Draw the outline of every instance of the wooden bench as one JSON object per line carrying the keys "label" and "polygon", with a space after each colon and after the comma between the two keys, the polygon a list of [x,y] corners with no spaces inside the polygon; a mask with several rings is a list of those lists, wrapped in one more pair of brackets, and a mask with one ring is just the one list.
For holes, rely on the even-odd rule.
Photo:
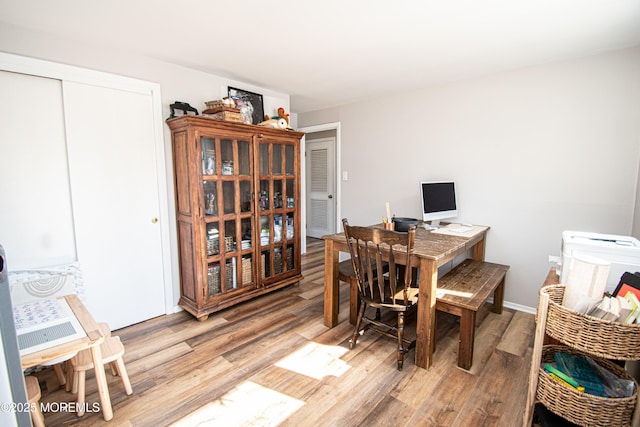
{"label": "wooden bench", "polygon": [[493,292],[493,312],[501,314],[503,305],[505,276],[509,266],[467,259],[438,280],[437,284],[436,305],[436,310],[452,314],[460,317],[460,337],[458,355],[458,366],[464,369],[470,369],[472,363],[475,332],[475,320],[477,311],[487,300]]}

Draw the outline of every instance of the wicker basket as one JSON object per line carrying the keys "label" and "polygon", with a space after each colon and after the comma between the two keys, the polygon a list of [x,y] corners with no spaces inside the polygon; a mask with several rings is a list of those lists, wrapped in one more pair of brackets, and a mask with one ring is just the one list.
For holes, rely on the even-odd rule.
{"label": "wicker basket", "polygon": [[252,278],[252,259],[249,257],[245,257],[247,258],[242,258],[242,284],[245,285],[251,283],[253,279]]}
{"label": "wicker basket", "polygon": [[219,254],[219,241],[218,237],[213,239],[207,240],[207,256],[211,256]]}
{"label": "wicker basket", "polygon": [[[623,368],[604,359],[592,357],[593,360],[619,377],[629,380],[633,380],[635,385],[634,393],[631,397],[621,398],[605,398],[578,391],[560,383],[551,378],[544,370],[540,367],[536,398],[551,411],[576,424],[584,426],[629,426],[632,418],[638,394],[638,384]],[[555,353],[560,352],[577,355],[586,355],[583,353],[563,345],[551,345],[543,347],[542,362],[544,364],[553,362]]]}
{"label": "wicker basket", "polygon": [[221,289],[220,284],[220,265],[218,264],[208,265],[208,271],[207,275],[208,281],[208,289],[209,297],[220,293]]}
{"label": "wicker basket", "polygon": [[221,107],[225,107],[225,105],[224,100],[215,100],[211,101],[206,101],[205,104],[207,108],[208,109],[212,109]]}
{"label": "wicker basket", "polygon": [[287,267],[287,271],[290,271],[294,269],[294,258],[293,247],[287,247],[287,262],[286,260]]}
{"label": "wicker basket", "polygon": [[282,273],[283,272],[282,253],[279,251],[274,251],[274,275],[277,275]]}
{"label": "wicker basket", "polygon": [[549,302],[546,326],[546,333],[551,337],[562,342],[571,347],[589,354],[608,359],[623,360],[640,360],[640,325],[634,324],[625,324],[618,322],[607,321],[580,313],[569,309],[561,305],[564,294],[565,285],[550,285],[542,288],[540,294],[545,293],[549,295]]}
{"label": "wicker basket", "polygon": [[234,249],[233,244],[234,242],[233,237],[229,236],[224,238],[225,244],[225,252],[232,252]]}

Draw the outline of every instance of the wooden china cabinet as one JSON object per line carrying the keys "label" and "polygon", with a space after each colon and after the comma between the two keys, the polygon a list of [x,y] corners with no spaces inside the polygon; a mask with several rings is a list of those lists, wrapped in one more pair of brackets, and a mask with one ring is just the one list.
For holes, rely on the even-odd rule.
{"label": "wooden china cabinet", "polygon": [[299,132],[244,124],[199,116],[187,115],[167,120],[172,136],[181,291],[179,305],[200,320],[205,320],[209,314],[301,280],[300,213],[300,140],[303,134]]}

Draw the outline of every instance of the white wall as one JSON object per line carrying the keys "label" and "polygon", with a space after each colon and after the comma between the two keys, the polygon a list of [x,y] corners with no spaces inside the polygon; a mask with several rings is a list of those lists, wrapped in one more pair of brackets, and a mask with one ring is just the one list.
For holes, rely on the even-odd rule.
{"label": "white wall", "polygon": [[[138,56],[92,46],[83,45],[81,41],[54,38],[34,31],[29,31],[4,23],[0,22],[0,51],[25,56],[87,68],[159,83],[161,87],[163,117],[169,117],[169,105],[177,100],[187,102],[199,110],[203,110],[205,101],[214,100],[226,96],[227,86],[237,87],[263,94],[264,108],[266,114],[276,114],[276,109],[281,106],[289,111],[289,96],[285,94],[171,64],[143,56]],[[179,298],[179,280],[174,195],[170,133],[168,127],[164,126],[165,151],[169,198],[171,253],[173,275],[172,280],[175,305]],[[33,105],[34,116],[45,113],[38,110],[38,105]]]}
{"label": "white wall", "polygon": [[339,121],[342,129],[341,171],[348,171],[349,180],[342,183],[342,215],[354,223],[378,222],[387,200],[397,216],[421,217],[418,181],[431,179],[456,179],[461,221],[492,226],[487,241],[486,260],[510,265],[505,299],[509,302],[530,307],[536,307],[538,290],[550,267],[547,256],[560,254],[562,230],[580,230],[628,235],[632,232],[640,156],[640,47],[571,61],[549,64],[440,86],[328,110],[298,115],[298,125],[303,126]]}

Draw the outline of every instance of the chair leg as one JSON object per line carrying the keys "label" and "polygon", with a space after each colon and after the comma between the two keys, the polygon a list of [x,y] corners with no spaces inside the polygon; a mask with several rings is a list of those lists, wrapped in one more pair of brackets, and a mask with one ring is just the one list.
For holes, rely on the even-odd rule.
{"label": "chair leg", "polygon": [[[67,392],[71,392],[73,387],[74,387],[74,377],[75,379],[73,367],[71,360],[70,358],[69,360],[65,361],[65,368],[66,378],[65,389]],[[77,388],[76,386],[76,390],[77,392]]]}
{"label": "chair leg", "polygon": [[398,340],[397,363],[397,369],[402,372],[403,367],[404,353],[405,353],[403,341],[404,337],[404,312],[398,312],[398,321],[397,332]]}
{"label": "chair leg", "polygon": [[64,386],[66,383],[66,378],[64,373],[62,369],[62,363],[58,363],[54,365],[53,366],[54,371],[58,381],[59,385]]}
{"label": "chair leg", "polygon": [[81,370],[77,372],[74,376],[74,390],[76,387],[76,381],[77,383],[77,416],[83,416],[85,412],[85,399],[86,371]]}
{"label": "chair leg", "polygon": [[354,330],[354,331],[350,344],[350,349],[354,348],[357,342],[357,338],[359,334],[359,331],[362,320],[366,307],[366,303],[363,301],[361,301],[358,316]]}
{"label": "chair leg", "polygon": [[132,388],[124,362],[122,358],[118,358],[114,363],[116,364],[118,373],[121,378],[127,395],[131,395],[133,392]]}
{"label": "chair leg", "polygon": [[357,320],[357,316],[358,314],[360,302],[359,301],[359,291],[358,286],[357,279],[353,278],[349,281],[350,291],[350,313],[349,317],[350,323],[355,324]]}

